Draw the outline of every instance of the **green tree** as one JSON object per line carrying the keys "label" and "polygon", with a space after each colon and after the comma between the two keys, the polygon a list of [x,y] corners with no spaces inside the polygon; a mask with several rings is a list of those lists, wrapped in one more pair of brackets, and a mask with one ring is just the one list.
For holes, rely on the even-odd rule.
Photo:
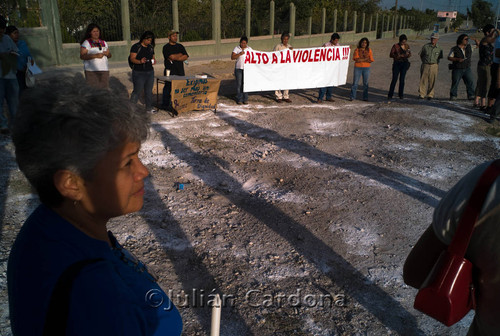
{"label": "green tree", "polygon": [[471,7],[470,14],[471,20],[472,18],[473,23],[476,28],[482,28],[486,24],[494,22],[495,14],[492,9],[492,6],[490,2],[483,0],[473,0]]}
{"label": "green tree", "polygon": [[451,20],[451,27],[452,29],[456,29],[460,28],[460,27],[466,19],[466,16],[460,13],[459,12],[456,18]]}
{"label": "green tree", "polygon": [[434,24],[437,20],[437,13],[430,9],[426,9],[425,11],[421,11],[414,8],[409,10],[405,8],[401,8],[397,10],[399,14],[402,15],[408,16],[412,18],[409,22],[410,28],[416,31],[420,34],[424,31],[431,29]]}

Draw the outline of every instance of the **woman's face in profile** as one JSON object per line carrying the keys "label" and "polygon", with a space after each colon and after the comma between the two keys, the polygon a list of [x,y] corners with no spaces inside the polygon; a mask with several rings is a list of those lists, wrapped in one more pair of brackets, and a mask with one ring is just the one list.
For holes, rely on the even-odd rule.
{"label": "woman's face in profile", "polygon": [[89,181],[84,181],[85,189],[84,197],[81,201],[82,204],[92,216],[98,220],[102,220],[106,221],[114,217],[140,210],[143,206],[144,186],[144,179],[149,174],[147,168],[143,165],[138,156],[140,148],[140,143],[130,142],[126,142],[121,146],[114,150],[107,153],[99,162],[94,171],[94,178]]}
{"label": "woman's face in profile", "polygon": [[9,36],[16,44],[19,40],[19,32],[20,31],[17,30],[13,31],[13,32],[9,34]]}

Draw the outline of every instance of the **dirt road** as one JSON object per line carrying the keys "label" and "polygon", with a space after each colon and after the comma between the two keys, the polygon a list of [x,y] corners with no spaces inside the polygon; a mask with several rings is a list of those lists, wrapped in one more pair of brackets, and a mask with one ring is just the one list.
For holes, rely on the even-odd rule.
{"label": "dirt road", "polygon": [[[187,69],[188,74],[208,72],[224,80],[217,112],[189,112],[173,118],[163,111],[154,115],[150,139],[143,145],[141,156],[150,171],[145,206],[141,212],[117,218],[109,226],[119,240],[157,273],[161,284],[178,306],[185,324],[184,335],[209,335],[210,309],[207,304],[213,292],[223,293],[226,304],[222,312],[221,335],[465,335],[472,314],[453,327],[447,328],[411,308],[416,291],[402,282],[402,265],[413,244],[430,223],[433,209],[449,188],[478,163],[499,157],[500,141],[498,129],[472,114],[472,102],[464,100],[448,102],[451,75],[444,60],[440,67],[436,97],[433,101],[419,100],[417,96],[420,63],[416,55],[426,40],[409,40],[414,56],[407,76],[406,99],[387,104],[386,98],[391,72],[390,48],[394,41],[373,41],[374,58],[370,82],[369,102],[347,100],[350,84],[334,89],[335,103],[315,104],[317,90],[291,91],[292,104],[277,104],[270,92],[250,95],[250,106],[239,106],[233,101],[232,70],[234,65],[231,61],[191,62]],[[15,165],[12,142],[4,136],[0,139],[1,185],[2,244],[0,251],[0,335],[9,335],[5,271],[9,248],[22,222],[38,202]],[[128,71],[115,71],[112,83],[115,88],[131,91]],[[447,55],[457,35],[449,34],[440,41]],[[466,99],[465,87],[461,84],[458,97]],[[184,184],[184,190],[177,190],[178,183]],[[353,80],[350,68],[348,82]]]}

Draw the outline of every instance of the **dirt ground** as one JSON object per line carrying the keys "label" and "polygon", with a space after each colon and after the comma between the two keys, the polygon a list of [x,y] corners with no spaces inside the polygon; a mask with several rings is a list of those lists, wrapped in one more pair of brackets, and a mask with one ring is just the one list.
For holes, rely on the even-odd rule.
{"label": "dirt ground", "polygon": [[[276,104],[271,92],[253,93],[247,106],[234,103],[233,62],[228,60],[208,61],[192,60],[186,69],[188,74],[210,73],[223,80],[217,111],[193,111],[172,118],[164,111],[152,116],[151,137],[143,144],[141,158],[150,170],[143,211],[114,219],[109,226],[120,241],[150,267],[181,312],[184,323],[184,335],[209,335],[211,309],[208,304],[212,293],[222,293],[226,304],[222,311],[221,335],[465,335],[473,313],[454,326],[447,328],[411,308],[416,291],[402,283],[402,267],[407,254],[431,221],[433,209],[451,186],[478,163],[498,157],[500,142],[498,124],[492,126],[476,115],[461,83],[458,101],[448,102],[451,74],[444,60],[440,66],[436,96],[433,101],[419,100],[417,92],[420,63],[417,54],[426,39],[409,40],[414,55],[407,79],[405,99],[386,104],[391,73],[391,61],[388,56],[393,40],[373,41],[374,61],[371,72],[369,102],[347,100],[353,73],[350,68],[347,85],[334,89],[334,103],[315,104],[317,89],[291,91],[292,104]],[[10,247],[22,223],[38,202],[16,165],[10,138],[3,136],[0,140],[0,210],[2,241],[0,248],[0,335],[10,335],[6,289],[6,263]],[[130,72],[123,68],[112,71],[112,86],[117,90],[131,91]],[[447,34],[439,41],[446,55],[456,39],[457,34]],[[472,62],[475,73],[477,51]],[[53,72],[70,72],[74,70],[62,69]]]}

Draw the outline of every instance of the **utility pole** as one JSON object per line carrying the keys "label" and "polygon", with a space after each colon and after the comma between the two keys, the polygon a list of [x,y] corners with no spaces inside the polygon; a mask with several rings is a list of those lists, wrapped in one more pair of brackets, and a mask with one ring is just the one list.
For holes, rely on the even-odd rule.
{"label": "utility pole", "polygon": [[394,18],[393,23],[394,21],[393,28],[393,38],[396,38],[396,34],[397,18],[396,16],[397,14],[398,0],[395,0],[395,7],[394,14]]}
{"label": "utility pole", "polygon": [[500,8],[500,0],[498,0],[497,3],[496,19],[495,22],[495,28],[498,29],[499,12]]}

